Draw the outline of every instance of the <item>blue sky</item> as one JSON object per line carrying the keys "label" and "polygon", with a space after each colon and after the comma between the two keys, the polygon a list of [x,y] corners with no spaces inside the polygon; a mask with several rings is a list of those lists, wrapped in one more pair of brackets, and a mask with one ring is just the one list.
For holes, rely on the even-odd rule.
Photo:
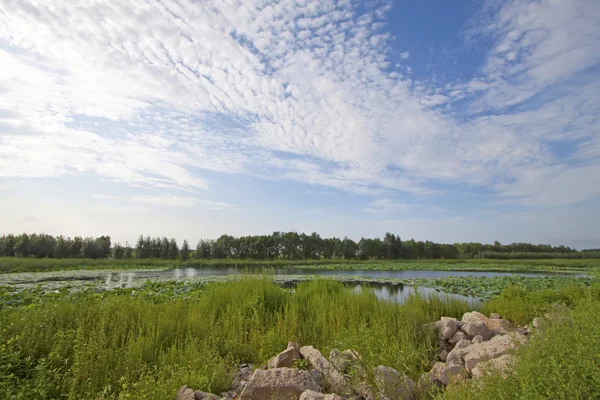
{"label": "blue sky", "polygon": [[134,241],[138,234],[165,235],[192,241],[223,235],[265,234],[277,230],[316,231],[326,236],[381,236],[387,231],[418,240],[504,242],[522,241],[568,245],[580,248],[600,246],[600,3],[594,0],[433,1],[354,0],[207,0],[65,1],[0,0],[0,217],[2,233],[26,231],[73,235],[111,234],[115,241]]}

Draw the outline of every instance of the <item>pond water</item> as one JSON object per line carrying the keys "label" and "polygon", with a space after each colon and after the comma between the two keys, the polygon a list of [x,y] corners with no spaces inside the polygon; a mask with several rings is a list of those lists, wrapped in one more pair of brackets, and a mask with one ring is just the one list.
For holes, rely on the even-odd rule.
{"label": "pond water", "polygon": [[[336,276],[356,276],[366,278],[400,278],[404,279],[417,278],[432,278],[455,277],[471,276],[480,277],[492,277],[514,275],[529,277],[560,276],[583,277],[585,275],[578,274],[543,272],[529,272],[525,273],[513,272],[458,271],[428,270],[344,270],[305,268],[278,268],[268,270],[268,272],[277,275],[301,275]],[[137,278],[169,277],[178,278],[192,277],[210,275],[230,275],[244,273],[259,273],[264,270],[257,268],[181,268],[177,269],[158,271],[149,271],[139,270],[130,272]]]}
{"label": "pond water", "polygon": [[509,272],[461,271],[417,270],[339,270],[304,268],[281,268],[265,270],[261,268],[181,268],[169,270],[81,270],[29,273],[0,274],[0,284],[7,284],[17,289],[22,289],[39,285],[51,290],[65,286],[76,287],[92,284],[105,291],[114,288],[134,288],[143,286],[147,281],[163,281],[180,280],[192,282],[203,282],[226,281],[228,277],[243,274],[270,274],[279,286],[292,287],[305,280],[318,276],[337,278],[348,286],[358,291],[362,290],[367,286],[373,289],[378,298],[402,303],[410,295],[414,293],[425,295],[437,294],[437,296],[455,298],[467,301],[475,307],[480,301],[475,298],[441,292],[425,287],[415,287],[392,281],[387,282],[383,280],[422,278],[429,279],[448,277],[493,277],[515,275],[534,278],[553,276],[586,277],[582,274],[542,272],[529,272],[525,273]]}
{"label": "pond water", "polygon": [[379,284],[360,285],[362,284],[352,285],[355,291],[359,292],[366,287],[373,289],[376,296],[380,299],[402,303],[410,296],[417,293],[425,297],[434,295],[439,297],[442,299],[456,299],[466,301],[469,305],[475,309],[481,305],[481,300],[474,297],[448,293],[437,291],[435,289],[423,287],[416,287],[399,284],[390,284],[383,283]]}

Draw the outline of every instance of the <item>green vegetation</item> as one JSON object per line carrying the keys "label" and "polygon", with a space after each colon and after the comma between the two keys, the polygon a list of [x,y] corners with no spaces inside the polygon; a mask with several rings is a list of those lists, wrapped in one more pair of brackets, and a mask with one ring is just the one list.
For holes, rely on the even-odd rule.
{"label": "green vegetation", "polygon": [[360,260],[253,260],[215,259],[193,259],[185,261],[177,260],[149,259],[88,259],[74,258],[70,259],[1,257],[0,262],[0,273],[23,272],[34,272],[85,269],[126,269],[183,268],[187,267],[202,268],[212,268],[233,267],[237,268],[256,267],[266,267],[270,268],[287,267],[354,270],[447,270],[486,271],[510,271],[515,272],[538,271],[576,271],[590,273],[600,266],[600,259],[573,260],[569,259],[543,260],[489,260],[483,259],[461,260]]}
{"label": "green vegetation", "polygon": [[[354,348],[363,356],[367,369],[380,364],[389,365],[416,378],[431,368],[436,343],[435,334],[424,325],[443,316],[459,317],[470,308],[466,303],[445,298],[412,296],[403,305],[377,300],[372,291],[353,292],[334,280],[319,279],[299,284],[295,291],[278,288],[269,277],[240,277],[217,283],[149,282],[140,288],[97,292],[94,286],[76,291],[66,288],[47,292],[39,288],[15,292],[11,286],[0,287],[0,398],[125,399],[129,398],[162,399],[171,398],[179,386],[185,384],[217,393],[229,387],[232,372],[243,362],[262,363],[285,347],[288,340],[313,345],[327,353],[332,348]],[[472,381],[450,389],[443,395],[443,399],[538,398],[577,399],[598,398],[600,383],[600,365],[597,361],[600,347],[600,283],[568,278],[523,278],[510,276],[499,279],[479,278],[481,287],[511,285],[481,307],[484,313],[496,312],[518,324],[529,324],[533,318],[555,310],[557,304],[569,307],[562,319],[548,327],[519,349],[514,371],[506,380],[496,376],[485,377],[484,386]],[[441,284],[459,285],[460,280],[445,277]],[[477,285],[477,279],[466,279],[465,286]]]}
{"label": "green vegetation", "polygon": [[[38,294],[41,299],[5,304],[0,315],[0,398],[32,398],[105,399],[127,398],[170,399],[180,385],[185,384],[219,393],[229,387],[230,374],[240,362],[262,363],[285,347],[288,339],[315,346],[326,352],[333,347],[357,349],[369,367],[384,363],[415,376],[429,369],[436,336],[423,325],[444,315],[459,317],[467,310],[467,305],[457,301],[413,296],[403,305],[379,301],[371,291],[354,294],[340,283],[328,280],[319,280],[300,284],[294,293],[278,288],[267,278],[249,278],[223,283],[216,283],[184,290],[182,285],[166,284],[163,295],[156,296],[159,284],[141,291],[121,290],[100,293],[90,290],[74,293],[66,291],[47,295]],[[33,290],[15,296],[37,296]]]}
{"label": "green vegetation", "polygon": [[478,258],[501,259],[579,259],[600,258],[600,252],[592,250],[582,251],[563,246],[539,245],[524,243],[501,244],[463,243],[448,244],[410,240],[402,241],[400,237],[391,233],[386,233],[383,238],[362,238],[357,242],[347,238],[323,238],[317,233],[308,234],[292,232],[275,232],[269,235],[234,237],[225,234],[215,240],[200,240],[193,252],[186,239],[180,249],[175,238],[140,236],[133,249],[127,242],[124,247],[120,243],[112,244],[110,236],[103,236],[96,238],[69,237],[38,234],[4,235],[0,237],[0,257],[60,258],[125,259],[138,258],[142,259],[151,258],[168,260],[209,259],[271,260],[310,260],[333,259],[353,260],[442,259],[467,259]]}
{"label": "green vegetation", "polygon": [[507,288],[527,292],[570,287],[575,288],[581,286],[589,286],[594,282],[593,278],[552,277],[526,277],[514,275],[509,276],[485,277],[448,277],[432,279],[414,279],[408,280],[403,283],[415,286],[421,286],[438,289],[444,292],[475,297],[484,300],[488,300],[498,296]]}
{"label": "green vegetation", "polygon": [[494,310],[505,317],[522,323],[551,310],[555,303],[568,305],[571,309],[563,313],[563,317],[555,322],[549,321],[548,326],[525,346],[521,347],[517,352],[513,371],[505,379],[498,375],[491,375],[480,382],[470,382],[447,391],[444,395],[445,400],[528,399],[600,399],[600,363],[598,362],[600,345],[600,286],[595,285],[588,288],[575,287],[537,292],[530,292],[520,289],[508,289],[498,298],[486,304],[484,311]]}

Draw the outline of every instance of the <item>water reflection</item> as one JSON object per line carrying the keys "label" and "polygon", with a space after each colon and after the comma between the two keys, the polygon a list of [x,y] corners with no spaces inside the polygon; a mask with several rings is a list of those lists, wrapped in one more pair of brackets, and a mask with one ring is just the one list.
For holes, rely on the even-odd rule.
{"label": "water reflection", "polygon": [[410,295],[419,294],[424,297],[436,296],[443,300],[446,299],[453,299],[465,301],[472,307],[476,308],[481,304],[481,300],[473,297],[441,292],[431,288],[409,286],[401,284],[373,284],[365,285],[361,284],[353,285],[354,289],[353,290],[358,293],[366,289],[372,289],[377,297],[382,300],[393,301],[399,303],[403,303]]}
{"label": "water reflection", "polygon": [[190,267],[170,270],[158,271],[148,271],[140,270],[131,272],[137,278],[171,277],[176,278],[180,278],[213,275],[231,275],[245,273],[261,273],[265,271],[279,276],[292,275],[346,276],[357,276],[365,278],[401,278],[403,279],[422,278],[465,277],[465,276],[484,277],[492,277],[514,275],[526,277],[561,276],[580,277],[586,277],[582,274],[559,273],[549,272],[508,272],[464,271],[407,270],[335,270],[304,268],[279,268],[266,270],[262,268],[194,268]]}

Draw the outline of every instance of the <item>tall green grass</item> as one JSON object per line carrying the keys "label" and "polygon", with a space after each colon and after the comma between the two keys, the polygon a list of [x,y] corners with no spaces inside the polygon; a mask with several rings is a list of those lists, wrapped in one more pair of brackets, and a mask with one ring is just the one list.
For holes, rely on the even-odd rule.
{"label": "tall green grass", "polygon": [[498,296],[485,303],[482,310],[485,313],[499,313],[502,317],[520,325],[530,324],[535,317],[542,316],[549,311],[556,304],[561,304],[570,308],[575,307],[581,300],[590,299],[600,302],[600,284],[595,283],[590,286],[584,286],[570,285],[561,288],[532,291],[522,287],[512,286],[507,288]]}
{"label": "tall green grass", "polygon": [[293,294],[276,286],[266,276],[207,285],[194,295],[157,301],[125,290],[97,294],[93,292],[47,299],[37,304],[0,310],[0,399],[56,398],[77,399],[170,399],[181,384],[218,393],[229,388],[232,372],[240,362],[262,363],[285,347],[288,339],[312,345],[326,353],[332,348],[353,348],[360,352],[367,366],[390,365],[415,377],[429,369],[435,346],[435,334],[423,325],[444,315],[459,317],[468,310],[468,305],[458,301],[413,296],[403,305],[378,300],[372,291],[354,293],[339,283],[328,280],[319,280],[300,284]]}

